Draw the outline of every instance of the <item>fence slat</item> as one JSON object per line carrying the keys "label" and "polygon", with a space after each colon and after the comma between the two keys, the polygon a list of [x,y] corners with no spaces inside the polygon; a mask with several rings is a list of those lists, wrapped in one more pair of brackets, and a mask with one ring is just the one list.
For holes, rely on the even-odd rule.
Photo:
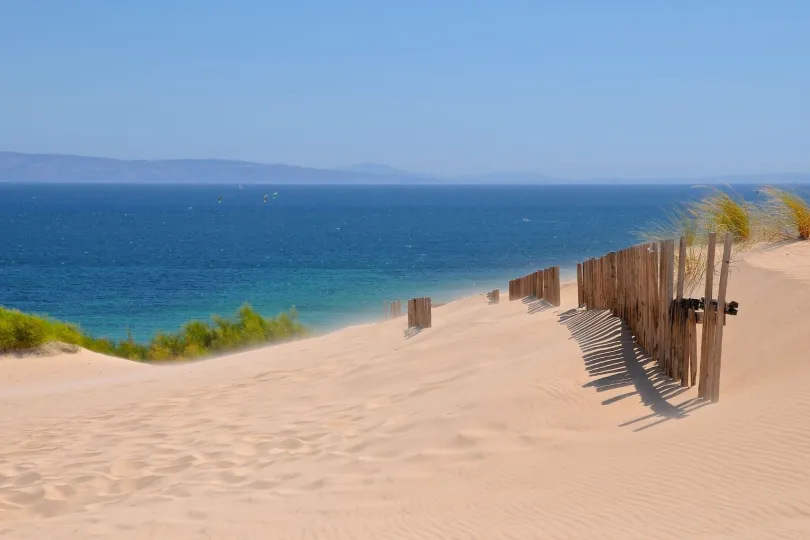
{"label": "fence slat", "polygon": [[672,378],[672,364],[671,337],[672,327],[670,313],[670,306],[672,298],[673,283],[674,251],[674,241],[670,240],[661,241],[660,273],[661,277],[659,284],[660,295],[659,300],[660,319],[659,334],[659,342],[661,366],[665,373]]}
{"label": "fence slat", "polygon": [[688,314],[688,324],[690,351],[689,349],[690,365],[690,385],[695,387],[696,383],[698,365],[697,348],[697,339],[696,316],[694,309],[690,308]]}
{"label": "fence slat", "polygon": [[679,243],[678,267],[677,286],[677,299],[682,299],[684,295],[687,251],[687,237],[681,237]]}
{"label": "fence slat", "polygon": [[[674,239],[635,246],[581,262],[577,266],[578,303],[587,310],[596,309],[609,311],[626,322],[639,345],[650,354],[663,372],[683,387],[698,386],[699,395],[715,401],[719,398],[720,356],[722,352],[722,328],[726,323],[724,309],[716,311],[714,304],[725,307],[731,244],[731,238],[727,236],[720,281],[722,293],[716,302],[712,302],[712,292],[716,247],[716,235],[710,233],[707,266],[706,293],[703,312],[698,312],[693,301],[685,301],[686,287],[690,270],[688,259],[688,238],[680,238],[677,253]],[[699,338],[697,325],[702,323],[703,332]],[[698,348],[698,339],[702,339],[702,346]]]}
{"label": "fence slat", "polygon": [[711,400],[714,404],[719,401],[720,389],[720,377],[722,354],[722,342],[725,319],[725,305],[733,238],[731,233],[726,233],[725,238],[723,255],[721,265],[720,278],[718,290],[714,343],[712,358],[714,366],[712,373]]}
{"label": "fence slat", "polygon": [[[511,301],[525,298],[532,298],[540,300],[544,300],[554,306],[559,306],[561,303],[560,286],[560,276],[559,267],[555,266],[534,272],[525,276],[511,280],[509,283],[509,300]],[[585,288],[579,288],[580,276],[584,279],[585,273],[585,265],[581,263],[578,274],[578,287],[584,294]],[[585,301],[584,296],[580,301]]]}
{"label": "fence slat", "polygon": [[702,398],[708,397],[710,393],[709,388],[711,383],[709,379],[710,370],[713,369],[713,362],[711,362],[711,358],[714,342],[713,335],[715,318],[713,315],[713,309],[711,301],[713,293],[713,282],[715,267],[716,237],[716,233],[710,233],[708,236],[707,259],[706,275],[705,280],[705,295],[704,293],[705,304],[702,334],[701,353],[698,390],[698,396]]}

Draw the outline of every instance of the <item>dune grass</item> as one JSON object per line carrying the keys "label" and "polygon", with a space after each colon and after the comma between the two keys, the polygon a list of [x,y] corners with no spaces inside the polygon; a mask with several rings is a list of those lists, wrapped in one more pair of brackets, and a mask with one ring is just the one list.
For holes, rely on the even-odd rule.
{"label": "dune grass", "polygon": [[713,193],[696,202],[689,205],[688,211],[695,221],[696,226],[698,230],[711,231],[721,234],[730,232],[736,244],[746,245],[756,240],[757,210],[752,204],[746,201],[741,197],[718,188],[713,188]]}
{"label": "dune grass", "polygon": [[[684,292],[689,295],[699,288],[705,278],[708,247],[707,242],[709,232],[716,232],[720,238],[729,231],[734,239],[734,253],[745,249],[761,239],[763,221],[761,209],[733,192],[728,185],[725,189],[711,188],[711,193],[698,200],[685,204],[667,212],[663,221],[654,222],[636,234],[643,242],[653,242],[665,239],[677,239],[685,236],[687,243]],[[678,249],[676,244],[676,267],[678,267]]]}
{"label": "dune grass", "polygon": [[766,198],[765,204],[761,206],[764,226],[774,240],[791,239],[810,240],[810,206],[806,200],[797,194],[771,186],[764,186],[761,190]]}
{"label": "dune grass", "polygon": [[75,345],[103,354],[145,362],[190,359],[305,336],[309,332],[299,321],[295,309],[273,318],[263,317],[246,303],[238,311],[234,318],[214,316],[210,322],[197,320],[186,323],[179,331],[172,333],[159,332],[148,344],[137,343],[128,331],[127,339],[116,341],[105,338],[95,338],[85,333],[76,325],[11,309],[0,307],[0,353],[18,352],[32,349],[54,341]]}
{"label": "dune grass", "polygon": [[[644,243],[657,242],[661,240],[685,237],[687,241],[684,288],[686,294],[688,295],[698,288],[704,278],[706,267],[707,248],[705,239],[702,235],[701,222],[696,214],[696,209],[691,205],[676,207],[665,214],[663,221],[654,222],[645,228],[636,232],[636,236]],[[679,250],[676,244],[675,261],[676,269],[679,264]]]}
{"label": "dune grass", "polygon": [[766,186],[758,190],[765,195],[766,201],[755,204],[734,193],[728,185],[723,188],[711,188],[712,192],[699,200],[678,207],[666,213],[663,221],[652,223],[635,234],[642,242],[655,242],[660,240],[687,237],[687,252],[685,286],[687,294],[698,288],[705,277],[708,232],[716,232],[721,242],[724,233],[731,233],[734,241],[732,256],[758,244],[791,239],[810,240],[810,204],[799,195],[771,186]]}

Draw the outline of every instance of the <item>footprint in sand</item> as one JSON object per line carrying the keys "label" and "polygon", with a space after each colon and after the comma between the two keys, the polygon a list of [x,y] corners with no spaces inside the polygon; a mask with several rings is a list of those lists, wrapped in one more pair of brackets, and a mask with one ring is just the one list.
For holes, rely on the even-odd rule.
{"label": "footprint in sand", "polygon": [[321,490],[326,486],[327,482],[325,478],[321,478],[304,485],[303,489],[311,491]]}
{"label": "footprint in sand", "polygon": [[66,506],[66,502],[62,500],[54,500],[46,499],[34,505],[32,509],[34,513],[43,518],[50,518],[62,513]]}
{"label": "footprint in sand", "polygon": [[57,501],[63,501],[75,496],[76,492],[74,488],[69,485],[63,484],[46,484],[44,487],[44,494],[46,499]]}
{"label": "footprint in sand", "polygon": [[287,473],[279,475],[277,477],[280,481],[285,482],[293,480],[300,477],[302,473],[295,472],[291,472],[293,473]]}
{"label": "footprint in sand", "polygon": [[153,475],[145,475],[137,478],[129,478],[121,480],[113,481],[109,484],[108,493],[111,495],[128,494],[148,488],[157,484],[162,480],[161,477]]}
{"label": "footprint in sand", "polygon": [[406,422],[389,428],[387,431],[388,434],[399,434],[404,433],[412,429],[417,426],[418,422]]}
{"label": "footprint in sand", "polygon": [[186,463],[179,463],[172,465],[167,466],[154,469],[154,472],[159,475],[164,476],[176,474],[180,473],[188,469],[192,466],[192,463],[188,462]]}
{"label": "footprint in sand", "polygon": [[355,454],[363,451],[373,442],[368,440],[364,440],[345,449],[346,452],[350,454]]}
{"label": "footprint in sand", "polygon": [[247,478],[247,471],[238,470],[236,471],[228,470],[218,475],[218,477],[221,481],[232,484],[244,482]]}
{"label": "footprint in sand", "polygon": [[287,437],[281,441],[275,448],[270,449],[270,454],[275,454],[287,452],[290,453],[298,453],[303,451],[307,446],[303,440],[293,437]]}
{"label": "footprint in sand", "polygon": [[183,499],[192,497],[192,493],[185,486],[181,485],[174,485],[161,492],[165,495],[173,499]]}
{"label": "footprint in sand", "polygon": [[265,490],[273,488],[279,485],[279,482],[266,480],[256,480],[251,482],[244,487],[254,490]]}
{"label": "footprint in sand", "polygon": [[15,476],[12,480],[12,484],[17,487],[23,487],[31,485],[41,481],[42,479],[41,475],[35,472],[28,472]]}
{"label": "footprint in sand", "polygon": [[115,477],[131,477],[139,474],[147,467],[147,463],[140,461],[119,461],[111,463],[109,470],[110,474]]}
{"label": "footprint in sand", "polygon": [[208,513],[196,510],[189,510],[186,515],[190,519],[202,521],[208,519]]}
{"label": "footprint in sand", "polygon": [[13,490],[7,498],[7,501],[16,505],[26,507],[30,507],[44,499],[45,495],[44,489],[39,486],[34,487]]}
{"label": "footprint in sand", "polygon": [[232,446],[233,453],[238,456],[246,457],[253,456],[257,454],[256,446],[242,443],[237,443]]}
{"label": "footprint in sand", "polygon": [[470,448],[477,446],[479,442],[477,438],[468,434],[462,433],[457,433],[452,442],[452,447],[457,448],[465,449]]}

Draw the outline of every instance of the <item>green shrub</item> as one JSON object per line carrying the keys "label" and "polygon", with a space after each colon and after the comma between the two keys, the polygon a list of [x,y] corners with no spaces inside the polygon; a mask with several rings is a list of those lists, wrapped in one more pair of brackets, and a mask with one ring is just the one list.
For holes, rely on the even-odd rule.
{"label": "green shrub", "polygon": [[98,353],[140,361],[160,361],[195,358],[307,335],[308,331],[298,320],[297,313],[294,309],[275,318],[264,318],[246,303],[238,311],[234,320],[214,315],[210,323],[196,320],[187,323],[176,333],[158,332],[148,344],[137,344],[128,330],[126,339],[116,342],[106,338],[95,338],[82,332],[78,326],[50,319],[0,307],[0,353],[28,349],[53,341],[59,341],[80,346]]}
{"label": "green shrub", "polygon": [[0,350],[28,349],[39,346],[49,341],[50,327],[51,323],[43,318],[26,315],[16,310],[4,310],[0,310]]}

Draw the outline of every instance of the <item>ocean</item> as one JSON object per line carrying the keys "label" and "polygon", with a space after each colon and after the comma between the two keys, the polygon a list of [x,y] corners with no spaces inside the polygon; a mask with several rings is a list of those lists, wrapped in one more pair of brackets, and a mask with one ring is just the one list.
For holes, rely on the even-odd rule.
{"label": "ocean", "polygon": [[121,339],[129,328],[137,339],[146,339],[159,330],[174,330],[189,319],[232,313],[246,301],[266,315],[274,315],[295,305],[303,322],[318,332],[381,319],[383,300],[427,295],[440,302],[506,285],[507,280],[550,265],[561,265],[563,277],[572,277],[576,262],[637,242],[634,232],[659,219],[676,204],[706,192],[683,186],[350,186],[52,185],[0,184],[0,305],[76,322],[94,335]]}

